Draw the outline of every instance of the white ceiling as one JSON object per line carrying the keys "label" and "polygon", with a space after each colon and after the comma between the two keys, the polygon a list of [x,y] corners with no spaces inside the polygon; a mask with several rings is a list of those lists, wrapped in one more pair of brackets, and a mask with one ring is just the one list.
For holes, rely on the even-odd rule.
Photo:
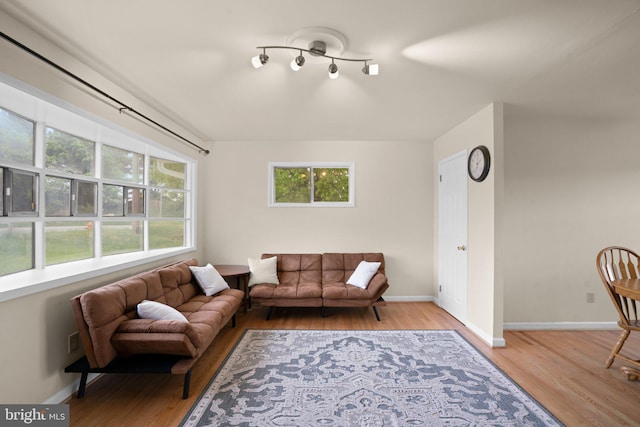
{"label": "white ceiling", "polygon": [[[494,100],[522,108],[585,116],[640,115],[640,0],[326,0],[317,2],[285,0],[1,0],[0,8],[171,118],[204,141],[227,140],[432,140]],[[259,45],[284,45],[291,34],[302,28],[319,26],[334,29],[347,37],[345,57],[372,58],[380,65],[380,76],[364,76],[358,63],[340,63],[340,78],[328,80],[325,64],[309,64],[296,74],[287,67],[292,55],[287,51],[269,51],[270,63],[257,71],[249,64]]]}

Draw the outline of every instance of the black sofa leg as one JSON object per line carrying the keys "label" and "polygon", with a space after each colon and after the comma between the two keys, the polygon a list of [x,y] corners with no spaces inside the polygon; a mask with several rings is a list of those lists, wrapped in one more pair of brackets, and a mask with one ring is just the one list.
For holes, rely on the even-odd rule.
{"label": "black sofa leg", "polygon": [[374,306],[372,306],[374,312],[376,317],[377,321],[381,321],[379,314],[376,307]]}
{"label": "black sofa leg", "polygon": [[189,369],[189,370],[185,375],[184,379],[183,394],[183,399],[187,399],[189,396],[190,383],[191,375],[191,369]]}
{"label": "black sofa leg", "polygon": [[232,317],[232,327],[235,328],[236,326],[236,317],[235,313]]}
{"label": "black sofa leg", "polygon": [[324,318],[326,317],[325,307],[323,305],[321,308],[321,317]]}
{"label": "black sofa leg", "polygon": [[271,315],[273,310],[273,306],[270,306],[267,313],[266,319],[267,321],[270,320]]}
{"label": "black sofa leg", "polygon": [[88,372],[84,370],[81,374],[80,384],[78,389],[77,396],[78,399],[83,398],[85,393],[87,380],[88,378]]}

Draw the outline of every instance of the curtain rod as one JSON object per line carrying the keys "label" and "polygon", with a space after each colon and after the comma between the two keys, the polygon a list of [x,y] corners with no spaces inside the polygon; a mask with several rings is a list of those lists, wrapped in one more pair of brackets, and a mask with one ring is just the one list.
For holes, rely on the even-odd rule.
{"label": "curtain rod", "polygon": [[23,44],[0,31],[0,36],[11,43],[32,55],[80,83],[89,88],[95,92],[120,106],[119,111],[127,111],[132,113],[170,134],[198,149],[199,153],[210,154],[210,150],[206,149],[184,137],[143,114],[90,83],[52,61]]}

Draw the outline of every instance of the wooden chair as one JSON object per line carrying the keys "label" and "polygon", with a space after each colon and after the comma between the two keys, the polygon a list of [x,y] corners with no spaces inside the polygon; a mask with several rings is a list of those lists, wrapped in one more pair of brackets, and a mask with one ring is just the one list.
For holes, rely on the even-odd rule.
{"label": "wooden chair", "polygon": [[618,340],[615,344],[609,357],[604,366],[609,368],[617,357],[633,365],[636,369],[625,367],[621,369],[628,379],[638,379],[640,365],[640,361],[632,359],[619,353],[631,331],[640,331],[640,322],[636,305],[636,300],[620,295],[613,286],[613,282],[621,280],[634,280],[640,278],[640,258],[638,254],[627,248],[616,246],[612,246],[603,249],[598,253],[596,261],[598,271],[608,293],[619,315],[618,325],[622,330]]}

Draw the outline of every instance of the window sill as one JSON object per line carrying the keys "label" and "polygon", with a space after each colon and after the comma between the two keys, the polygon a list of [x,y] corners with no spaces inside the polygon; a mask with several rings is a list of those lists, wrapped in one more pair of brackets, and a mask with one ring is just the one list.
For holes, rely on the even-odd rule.
{"label": "window sill", "polygon": [[193,252],[194,248],[183,247],[145,252],[123,254],[110,256],[99,259],[91,259],[49,266],[44,269],[34,269],[5,276],[0,278],[0,302],[2,302],[48,290],[85,280],[178,255]]}

